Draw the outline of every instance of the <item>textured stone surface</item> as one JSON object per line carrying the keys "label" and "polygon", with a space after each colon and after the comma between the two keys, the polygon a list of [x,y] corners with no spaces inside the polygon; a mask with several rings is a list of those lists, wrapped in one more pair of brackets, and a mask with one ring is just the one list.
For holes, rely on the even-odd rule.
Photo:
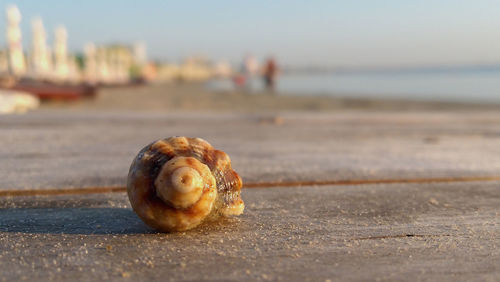
{"label": "textured stone surface", "polygon": [[55,111],[51,112],[38,111],[22,116],[2,116],[0,120],[0,189],[51,188],[114,185],[124,185],[127,172],[132,159],[143,146],[154,140],[169,136],[182,135],[204,138],[217,148],[226,151],[230,156],[236,169],[246,182],[272,181],[362,179],[432,177],[456,177],[490,175],[500,175],[500,112],[440,112],[418,113],[344,112],[319,114],[293,113],[276,115],[264,114],[183,114],[76,112]]}
{"label": "textured stone surface", "polygon": [[[203,225],[198,229],[183,233],[159,234],[144,225],[130,208],[124,193],[26,197],[0,197],[0,281],[27,280],[161,280],[354,280],[497,280],[500,276],[500,182],[449,183],[393,184],[245,189],[242,194],[248,208],[242,216]],[[496,112],[367,112],[345,111],[318,114],[300,113],[261,114],[169,113],[122,113],[50,111],[41,110],[21,116],[0,116],[0,189],[35,189],[123,185],[131,160],[142,147],[153,140],[174,135],[200,136],[231,156],[234,167],[246,182],[305,181],[500,176],[500,114]]]}
{"label": "textured stone surface", "polygon": [[37,280],[99,279],[162,280],[277,280],[292,281],[358,280],[440,280],[444,281],[469,280],[497,280],[500,275],[500,196],[499,181],[490,183],[335,186],[290,188],[246,189],[243,196],[247,204],[246,212],[240,217],[207,224],[188,232],[165,234],[156,233],[141,222],[130,209],[125,193],[70,196],[0,198],[0,280],[9,281],[20,279]]}

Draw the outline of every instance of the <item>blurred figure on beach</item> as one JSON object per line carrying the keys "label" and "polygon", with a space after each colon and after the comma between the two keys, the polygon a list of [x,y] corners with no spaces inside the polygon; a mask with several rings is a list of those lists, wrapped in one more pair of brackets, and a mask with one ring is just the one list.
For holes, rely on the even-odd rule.
{"label": "blurred figure on beach", "polygon": [[243,89],[246,91],[252,91],[252,80],[258,70],[258,63],[254,56],[250,55],[245,56],[241,65],[239,73],[233,78],[234,85],[238,88]]}
{"label": "blurred figure on beach", "polygon": [[276,62],[274,58],[273,57],[269,57],[266,62],[263,69],[263,78],[266,89],[271,92],[274,92],[276,83],[276,79],[278,74],[278,67]]}

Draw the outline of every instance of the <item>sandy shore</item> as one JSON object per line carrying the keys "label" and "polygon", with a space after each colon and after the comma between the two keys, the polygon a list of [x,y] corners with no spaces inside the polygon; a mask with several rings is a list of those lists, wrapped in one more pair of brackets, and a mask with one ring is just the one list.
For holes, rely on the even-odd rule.
{"label": "sandy shore", "polygon": [[210,91],[200,84],[154,84],[134,87],[104,88],[100,89],[96,98],[68,103],[54,102],[44,103],[41,108],[63,108],[73,110],[106,110],[129,111],[156,111],[160,112],[169,111],[192,111],[243,112],[318,111],[325,112],[335,110],[353,109],[370,110],[388,110],[392,111],[409,110],[469,110],[498,109],[499,105],[467,104],[447,102],[432,102],[355,98],[348,98],[344,95],[332,96],[303,96],[267,93],[249,93],[234,91],[217,92]]}

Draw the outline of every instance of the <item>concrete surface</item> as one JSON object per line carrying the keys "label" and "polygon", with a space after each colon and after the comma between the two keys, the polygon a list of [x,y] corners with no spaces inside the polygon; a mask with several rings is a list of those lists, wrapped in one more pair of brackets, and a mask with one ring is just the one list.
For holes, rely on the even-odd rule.
{"label": "concrete surface", "polygon": [[[387,280],[498,281],[500,277],[500,182],[475,182],[355,185],[341,186],[262,188],[245,189],[242,194],[247,207],[243,216],[205,224],[198,229],[183,233],[159,234],[144,225],[133,212],[124,193],[80,194],[59,196],[0,197],[0,281],[27,280],[139,280],[215,280],[350,281]],[[486,176],[500,176],[500,112],[367,112],[345,111],[320,114],[297,113],[263,114],[222,114],[124,113],[42,111],[20,116],[0,116],[0,190],[24,189],[73,188],[124,184],[131,160],[142,147],[153,140],[174,135],[202,137],[229,154],[235,168],[246,182],[313,181],[367,179],[451,178]]]}
{"label": "concrete surface", "polygon": [[432,177],[454,177],[500,175],[500,112],[446,112],[412,113],[342,112],[326,114],[293,113],[276,115],[264,114],[170,114],[82,112],[78,113],[41,111],[22,116],[0,116],[0,173],[0,189],[50,188],[113,185],[124,185],[127,171],[134,156],[142,147],[154,140],[170,136],[181,135],[204,138],[217,148],[226,151],[232,159],[235,168],[246,182],[399,178]]}
{"label": "concrete surface", "polygon": [[158,234],[144,225],[130,209],[126,195],[121,193],[96,195],[0,198],[0,280],[11,281],[19,279],[34,280],[135,280],[219,280],[344,281],[387,280],[494,281],[500,277],[500,182],[487,183],[406,185],[380,185],[320,187],[245,189],[243,196],[248,208],[242,216],[204,225],[198,229],[182,233]]}

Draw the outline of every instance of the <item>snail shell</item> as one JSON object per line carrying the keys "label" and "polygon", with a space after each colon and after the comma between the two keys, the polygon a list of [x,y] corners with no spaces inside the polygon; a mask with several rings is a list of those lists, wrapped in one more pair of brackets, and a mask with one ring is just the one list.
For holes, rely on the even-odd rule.
{"label": "snail shell", "polygon": [[187,230],[195,227],[208,217],[239,215],[244,211],[244,204],[240,196],[242,181],[238,174],[232,169],[229,156],[222,151],[214,149],[208,142],[199,138],[173,137],[153,142],[142,149],[135,158],[130,168],[127,184],[127,192],[133,209],[144,222],[155,229],[166,232]]}

